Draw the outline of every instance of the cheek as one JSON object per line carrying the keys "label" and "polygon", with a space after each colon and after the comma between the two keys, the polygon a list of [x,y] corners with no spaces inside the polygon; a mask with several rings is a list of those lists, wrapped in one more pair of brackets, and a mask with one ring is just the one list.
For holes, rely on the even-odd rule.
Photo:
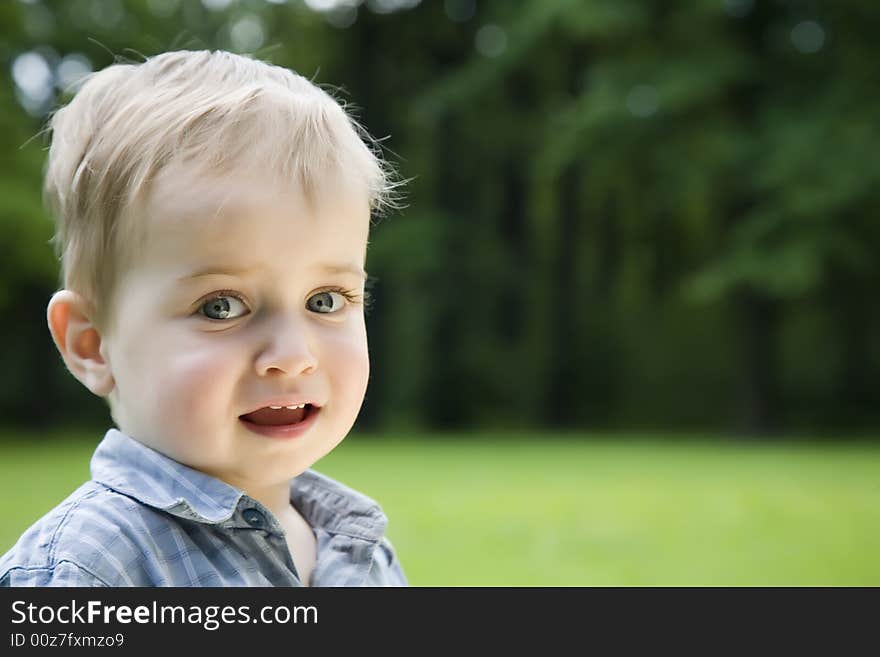
{"label": "cheek", "polygon": [[233,368],[230,358],[230,352],[210,347],[200,346],[168,356],[167,367],[162,367],[161,380],[157,382],[165,391],[167,408],[184,412],[188,415],[200,416],[207,412],[216,412],[216,406],[218,402],[228,403],[231,390],[230,382],[233,377]]}
{"label": "cheek", "polygon": [[156,421],[151,415],[159,413],[163,423],[170,428],[188,429],[195,425],[220,418],[220,410],[228,407],[232,386],[230,382],[234,369],[230,356],[234,351],[227,348],[219,348],[217,344],[188,341],[178,336],[156,334],[143,342],[135,352],[127,372],[129,402],[141,408],[143,419]]}
{"label": "cheek", "polygon": [[369,359],[367,341],[365,329],[362,324],[351,331],[334,335],[328,343],[326,369],[330,375],[337,394],[349,404],[355,404],[359,407],[365,393],[369,377]]}

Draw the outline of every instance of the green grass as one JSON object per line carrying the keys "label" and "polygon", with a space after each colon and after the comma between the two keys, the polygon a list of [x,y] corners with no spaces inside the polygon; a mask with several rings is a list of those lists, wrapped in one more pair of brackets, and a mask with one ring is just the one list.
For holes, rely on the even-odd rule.
{"label": "green grass", "polygon": [[[379,500],[390,519],[388,530],[412,585],[880,585],[880,444],[795,443],[772,444],[642,438],[519,436],[459,436],[448,440],[389,438],[375,439],[354,435],[315,467]],[[23,530],[87,478],[88,461],[96,440],[70,439],[28,443],[23,438],[0,448],[0,513],[0,552],[7,550]]]}

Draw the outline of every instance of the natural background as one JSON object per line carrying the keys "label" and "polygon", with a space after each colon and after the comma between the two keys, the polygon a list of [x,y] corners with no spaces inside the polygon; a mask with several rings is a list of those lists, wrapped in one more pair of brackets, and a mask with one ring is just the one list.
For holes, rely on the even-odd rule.
{"label": "natural background", "polygon": [[58,267],[48,242],[54,228],[39,199],[47,142],[40,132],[49,111],[69,99],[79,77],[123,58],[136,61],[169,49],[219,48],[252,54],[331,86],[382,145],[407,183],[407,207],[377,221],[368,258],[375,302],[368,317],[373,375],[355,435],[317,466],[378,498],[391,519],[389,530],[413,584],[880,584],[880,294],[880,157],[879,17],[873,2],[800,0],[521,0],[142,0],[9,1],[0,3],[0,335],[4,375],[0,380],[0,500],[10,521],[0,536],[0,551],[88,475],[88,457],[110,421],[105,407],[66,372],[45,326],[45,304],[57,285]]}

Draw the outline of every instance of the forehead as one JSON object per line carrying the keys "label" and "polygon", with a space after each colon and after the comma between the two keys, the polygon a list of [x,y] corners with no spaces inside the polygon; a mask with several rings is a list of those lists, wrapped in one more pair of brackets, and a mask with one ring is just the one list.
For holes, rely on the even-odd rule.
{"label": "forehead", "polygon": [[212,177],[178,174],[165,174],[156,180],[137,220],[141,226],[141,256],[157,257],[169,264],[176,262],[197,266],[209,260],[239,260],[243,262],[272,257],[281,250],[290,259],[312,255],[359,257],[362,264],[365,253],[370,217],[369,201],[366,192],[353,185],[329,184],[319,194],[309,196],[297,185],[284,186],[249,176]]}

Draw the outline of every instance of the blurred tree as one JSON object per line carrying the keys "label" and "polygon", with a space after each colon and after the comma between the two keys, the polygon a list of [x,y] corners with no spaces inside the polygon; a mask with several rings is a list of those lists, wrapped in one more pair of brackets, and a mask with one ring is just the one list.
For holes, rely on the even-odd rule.
{"label": "blurred tree", "polygon": [[[572,417],[564,389],[584,391],[577,374],[595,362],[571,360],[577,354],[613,350],[604,341],[593,347],[586,315],[613,312],[615,301],[634,294],[639,303],[729,302],[742,318],[726,330],[744,366],[741,388],[743,428],[756,432],[772,427],[778,399],[779,326],[786,301],[819,294],[837,269],[850,279],[877,282],[878,234],[870,211],[877,199],[877,164],[868,156],[879,137],[871,122],[879,98],[866,78],[876,23],[865,6],[854,1],[826,7],[806,2],[752,4],[749,0],[692,3],[529,2],[525,9],[495,4],[483,19],[508,25],[510,47],[493,60],[479,55],[430,89],[419,103],[435,113],[469,114],[475,105],[501,110],[515,140],[498,147],[531,171],[534,227],[531,237],[537,267],[516,272],[530,279],[528,333],[536,358],[524,371],[545,373],[540,406],[554,417]],[[848,349],[847,395],[864,401],[877,370],[868,357],[872,342],[864,322],[864,305],[877,306],[857,292],[848,319],[854,339]],[[641,292],[620,290],[603,299],[588,295],[587,281],[573,276],[580,260],[593,262],[592,288],[608,290],[635,258],[642,260]],[[617,362],[588,376],[613,384]],[[574,202],[576,189],[588,190],[583,210]],[[573,290],[580,292],[581,303],[560,300]],[[476,131],[500,123],[480,121]],[[524,89],[533,91],[523,103]]]}
{"label": "blurred tree", "polygon": [[871,6],[857,2],[708,0],[649,3],[632,0],[529,0],[513,3],[467,0],[338,2],[328,11],[314,11],[301,1],[33,1],[0,5],[4,190],[0,203],[6,257],[0,268],[0,304],[22,320],[4,330],[9,375],[0,388],[7,419],[29,422],[48,396],[57,414],[41,413],[46,420],[72,417],[64,401],[87,409],[82,415],[103,422],[107,412],[66,376],[45,331],[34,332],[55,282],[55,264],[46,244],[52,228],[39,205],[40,139],[30,141],[56,96],[23,111],[22,87],[9,76],[24,54],[45,63],[57,95],[63,72],[78,62],[102,69],[120,53],[135,60],[172,48],[224,48],[253,54],[333,86],[371,132],[382,139],[408,184],[408,209],[376,222],[368,262],[377,302],[368,318],[373,369],[361,425],[375,427],[727,425],[756,433],[795,422],[865,425],[880,421],[880,311],[877,294],[880,230],[873,218],[878,199],[875,115],[880,96],[872,83],[876,19]]}

